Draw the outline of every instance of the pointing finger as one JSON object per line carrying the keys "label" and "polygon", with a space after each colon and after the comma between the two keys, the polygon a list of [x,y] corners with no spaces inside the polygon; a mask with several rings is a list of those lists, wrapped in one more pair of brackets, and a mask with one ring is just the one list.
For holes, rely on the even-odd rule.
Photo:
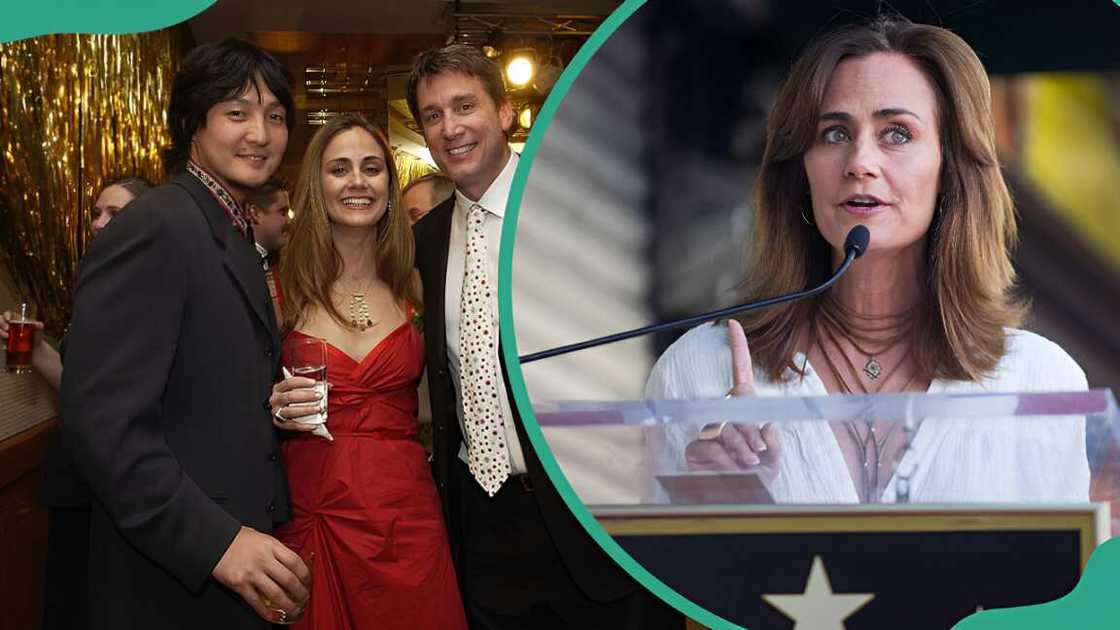
{"label": "pointing finger", "polygon": [[727,324],[728,330],[728,339],[732,356],[732,376],[733,386],[730,394],[735,395],[754,394],[755,388],[753,369],[749,347],[742,325],[736,319],[729,319]]}

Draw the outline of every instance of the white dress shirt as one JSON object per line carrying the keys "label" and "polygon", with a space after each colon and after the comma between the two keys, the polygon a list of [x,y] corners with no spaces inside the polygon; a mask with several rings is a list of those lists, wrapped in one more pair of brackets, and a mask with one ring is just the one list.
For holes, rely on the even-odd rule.
{"label": "white dress shirt", "polygon": [[[447,350],[452,378],[457,394],[456,412],[464,436],[465,434],[460,381],[459,324],[466,253],[467,219],[469,210],[474,203],[456,189],[450,236],[445,287],[445,326]],[[486,210],[484,224],[487,252],[487,277],[497,284],[500,240],[506,204],[518,159],[517,155],[511,152],[510,159],[495,180],[477,202]],[[527,470],[514,423],[510,400],[504,395],[500,395],[499,400],[504,421],[507,448],[509,453],[512,475],[524,474]],[[496,377],[499,392],[505,392],[504,376],[498,368]],[[496,318],[499,312],[497,292],[492,292],[491,307]],[[458,454],[463,461],[467,462],[467,448],[464,442]],[[500,365],[497,355],[499,344],[495,344],[495,364]]]}
{"label": "white dress shirt", "polygon": [[[1048,417],[1029,419],[1002,417],[983,422],[947,418],[922,422],[907,457],[914,460],[920,452],[920,466],[910,480],[910,499],[912,503],[1039,502],[1087,502],[1090,478],[1083,417]],[[777,476],[765,484],[777,503],[857,503],[860,499],[829,422],[791,422],[777,427],[782,452]],[[928,394],[967,394],[991,392],[1079,391],[1087,389],[1086,377],[1077,363],[1056,344],[1032,332],[1007,328],[1008,349],[994,373],[979,382],[933,379]],[[731,355],[726,326],[707,323],[690,330],[668,348],[655,365],[646,386],[647,399],[721,398],[731,385]],[[803,354],[797,353],[793,361],[806,369],[803,379],[787,368],[788,382],[772,382],[761,368],[754,369],[757,396],[827,396],[822,380]],[[684,462],[684,447],[697,437],[699,426],[671,426],[666,429],[667,454],[671,461]],[[896,500],[896,479],[893,475],[878,502],[890,503]]]}

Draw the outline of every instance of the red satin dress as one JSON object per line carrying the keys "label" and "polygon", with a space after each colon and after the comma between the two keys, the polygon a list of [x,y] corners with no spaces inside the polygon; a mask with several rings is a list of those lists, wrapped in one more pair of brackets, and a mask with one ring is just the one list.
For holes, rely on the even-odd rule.
{"label": "red satin dress", "polygon": [[[296,434],[282,444],[294,511],[293,520],[277,530],[277,537],[306,560],[313,550],[315,556],[308,613],[294,627],[318,630],[463,629],[467,628],[438,497],[425,452],[417,439],[418,385],[422,370],[424,348],[421,336],[408,320],[375,346],[360,363],[328,343],[328,428],[335,439],[333,443],[307,433]],[[285,343],[303,334],[297,331],[287,336]]]}

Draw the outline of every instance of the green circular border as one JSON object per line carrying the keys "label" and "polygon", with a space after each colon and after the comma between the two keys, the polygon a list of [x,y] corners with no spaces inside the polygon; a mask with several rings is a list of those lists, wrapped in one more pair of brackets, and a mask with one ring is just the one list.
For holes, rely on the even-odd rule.
{"label": "green circular border", "polygon": [[0,42],[13,41],[48,34],[66,33],[75,34],[124,34],[144,32],[171,26],[190,19],[212,5],[215,0],[93,0],[43,0],[39,2],[29,1],[7,1],[0,11],[3,17],[0,27]]}
{"label": "green circular border", "polygon": [[576,518],[606,553],[644,587],[695,621],[718,630],[742,628],[696,605],[659,580],[630,556],[601,526],[584,505],[569,483],[550,450],[535,416],[523,377],[517,349],[511,293],[513,275],[512,258],[520,207],[530,170],[547,130],[560,104],[575,80],[603,44],[631,15],[645,4],[647,0],[627,0],[606,19],[581,48],[560,76],[542,107],[526,143],[514,175],[503,224],[499,257],[499,319],[506,324],[500,327],[501,342],[509,384],[529,438],[542,464],[557,490]]}

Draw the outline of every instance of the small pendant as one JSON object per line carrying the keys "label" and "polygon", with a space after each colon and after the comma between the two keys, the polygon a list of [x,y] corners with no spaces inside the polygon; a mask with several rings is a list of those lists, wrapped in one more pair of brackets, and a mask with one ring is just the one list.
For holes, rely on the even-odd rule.
{"label": "small pendant", "polygon": [[369,315],[367,302],[363,293],[356,293],[351,296],[349,308],[351,324],[361,332],[363,332],[373,326],[374,324]]}
{"label": "small pendant", "polygon": [[869,378],[874,381],[882,374],[882,367],[876,358],[872,357],[865,363],[863,370],[868,377]]}

